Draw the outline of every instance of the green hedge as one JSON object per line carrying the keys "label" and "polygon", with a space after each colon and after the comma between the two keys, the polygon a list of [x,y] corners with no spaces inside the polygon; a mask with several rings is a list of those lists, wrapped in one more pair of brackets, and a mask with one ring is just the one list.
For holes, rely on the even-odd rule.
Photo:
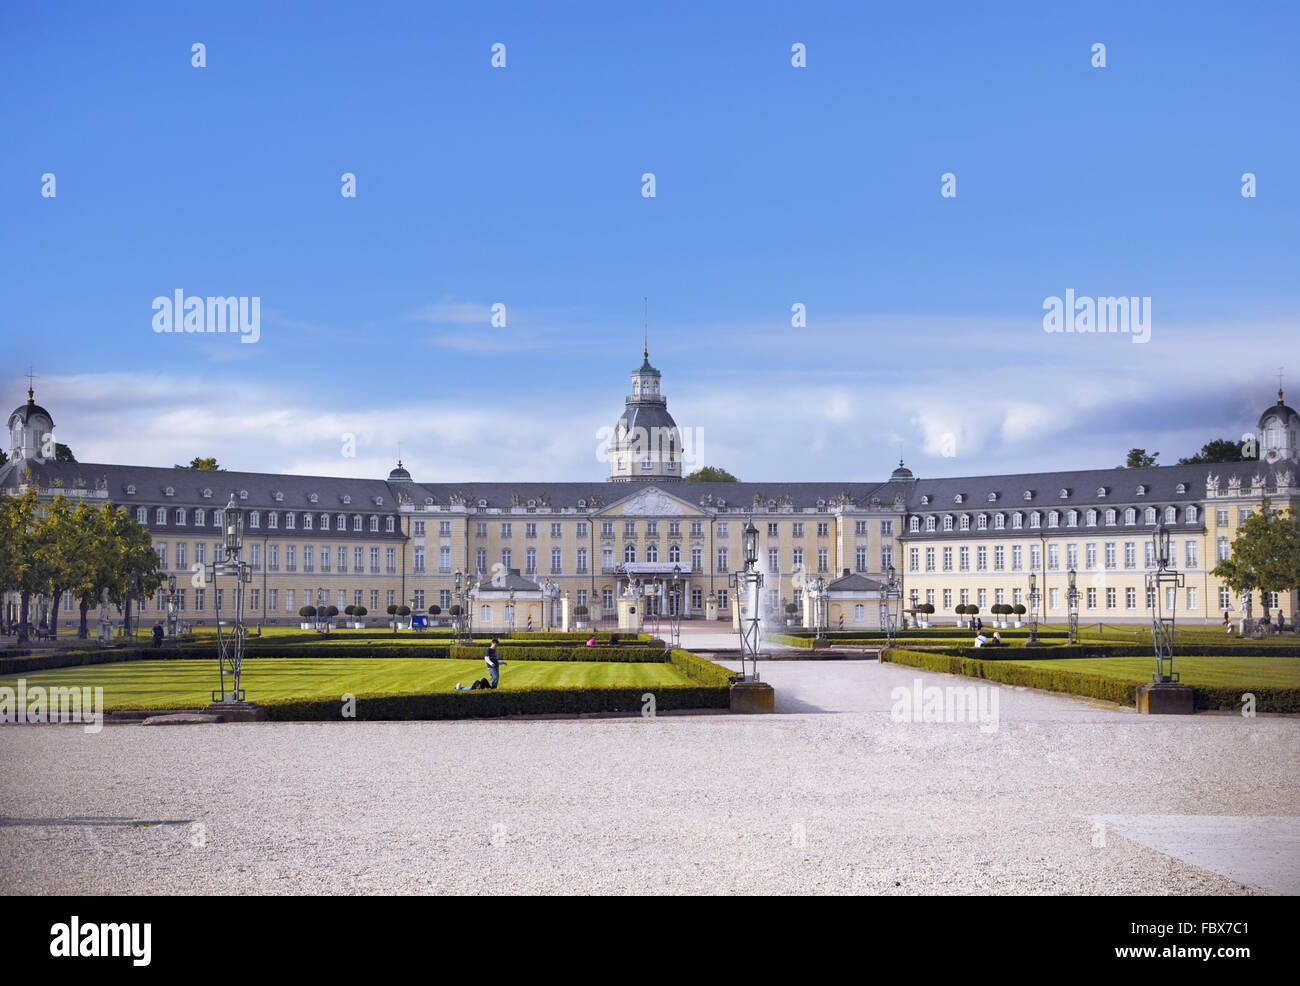
{"label": "green hedge", "polygon": [[[932,653],[961,657],[975,657],[985,661],[1000,661],[1065,660],[1130,657],[1150,657],[1154,662],[1154,651],[1152,645],[1104,644],[1084,644],[1040,647],[1016,646],[997,648],[967,646],[936,649]],[[1175,658],[1180,657],[1289,657],[1300,656],[1300,647],[1289,649],[1259,646],[1234,646],[1229,649],[1208,645],[1176,645],[1174,652]]]}
{"label": "green hedge", "polygon": [[[645,706],[647,693],[654,696],[656,711],[729,708],[731,670],[677,648],[671,652],[671,662],[696,681],[696,685],[649,688],[597,688],[585,689],[475,690],[407,696],[398,695],[358,697],[355,711],[357,720],[412,720],[486,718],[516,715],[610,713],[640,713]],[[342,720],[342,703],[336,701],[290,701],[266,704],[268,719],[276,721],[333,721]]]}
{"label": "green hedge", "polygon": [[[1136,705],[1136,691],[1141,684],[1102,675],[1053,669],[1028,667],[996,660],[976,659],[961,653],[907,650],[900,648],[889,648],[882,653],[885,661],[925,670],[988,680],[1009,685],[1075,694],[1131,706]],[[1242,706],[1241,696],[1248,690],[1256,696],[1256,710],[1261,712],[1300,713],[1300,688],[1238,688],[1193,686],[1195,708],[1237,710]],[[1109,654],[1096,656],[1129,656]]]}
{"label": "green hedge", "polygon": [[[975,631],[954,626],[924,629],[915,627],[900,630],[894,637],[943,638],[973,637]],[[879,630],[827,630],[824,637],[836,641],[868,641],[885,639],[886,634]],[[1028,627],[1005,629],[996,628],[986,622],[984,630],[991,634],[995,629],[1004,637],[1028,637],[1030,632]],[[776,634],[767,634],[769,640],[774,636],[783,636],[803,638],[812,638],[816,636],[816,630],[791,628]],[[1061,630],[1040,630],[1037,636],[1041,639],[1068,638],[1068,632]]]}
{"label": "green hedge", "polygon": [[[485,689],[417,695],[397,695],[358,697],[355,708],[357,720],[417,720],[483,718],[517,715],[603,713],[634,713],[643,710],[646,694],[654,695],[656,712],[687,709],[728,708],[730,689],[701,686],[662,686],[655,688],[538,689],[518,691]],[[275,721],[338,721],[342,719],[342,705],[338,700],[326,701],[288,701],[264,705],[269,719]]]}
{"label": "green hedge", "polygon": [[[245,658],[344,658],[483,659],[487,644],[467,645],[407,644],[395,647],[362,642],[315,648],[296,645],[283,646],[259,642],[254,639],[246,643]],[[146,660],[217,660],[218,648],[213,644],[179,647],[139,647],[55,652],[47,655],[0,659],[0,676],[68,667]],[[504,661],[585,661],[603,663],[662,663],[669,660],[664,649],[644,647],[518,646],[508,641],[501,644],[499,654]]]}

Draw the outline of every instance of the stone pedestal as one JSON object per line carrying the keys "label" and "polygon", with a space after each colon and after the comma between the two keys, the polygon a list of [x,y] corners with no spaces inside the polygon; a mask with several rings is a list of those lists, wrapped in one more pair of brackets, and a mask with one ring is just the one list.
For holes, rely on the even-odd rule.
{"label": "stone pedestal", "polygon": [[705,619],[711,621],[716,621],[718,618],[718,604],[715,598],[708,598],[705,604]]}
{"label": "stone pedestal", "polygon": [[1139,687],[1136,696],[1136,707],[1138,712],[1144,714],[1192,714],[1194,710],[1194,690],[1189,686],[1173,682],[1150,682]]}
{"label": "stone pedestal", "polygon": [[642,601],[634,598],[620,597],[617,601],[618,625],[620,632],[641,633],[643,624]]}
{"label": "stone pedestal", "polygon": [[730,711],[734,713],[770,713],[774,711],[774,690],[771,685],[764,682],[738,682],[730,686]]}
{"label": "stone pedestal", "polygon": [[228,723],[233,722],[244,722],[265,721],[267,717],[265,709],[255,704],[246,702],[215,702],[210,704],[203,710],[203,714],[217,716],[219,721]]}

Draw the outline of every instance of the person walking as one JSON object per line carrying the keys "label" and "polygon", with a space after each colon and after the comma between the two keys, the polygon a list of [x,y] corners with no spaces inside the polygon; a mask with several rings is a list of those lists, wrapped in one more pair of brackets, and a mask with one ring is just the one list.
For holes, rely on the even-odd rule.
{"label": "person walking", "polygon": [[164,631],[161,622],[156,622],[152,630],[153,647],[157,648],[161,647],[164,635]]}

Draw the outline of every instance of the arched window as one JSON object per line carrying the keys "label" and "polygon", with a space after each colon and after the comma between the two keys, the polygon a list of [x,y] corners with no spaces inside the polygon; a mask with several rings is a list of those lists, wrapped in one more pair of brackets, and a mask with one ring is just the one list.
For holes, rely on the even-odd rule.
{"label": "arched window", "polygon": [[646,562],[658,562],[658,545],[654,542],[650,542],[647,544],[646,555]]}
{"label": "arched window", "polygon": [[1095,527],[1097,524],[1098,514],[1095,509],[1089,509],[1086,513],[1086,526],[1091,527]]}
{"label": "arched window", "polygon": [[1053,528],[1059,525],[1059,512],[1054,510],[1048,513],[1047,526]]}
{"label": "arched window", "polygon": [[1145,524],[1152,525],[1156,524],[1157,514],[1155,507],[1147,507],[1144,512],[1144,520]]}
{"label": "arched window", "polygon": [[1165,522],[1171,524],[1177,522],[1177,508],[1170,506],[1165,509]]}
{"label": "arched window", "polygon": [[670,563],[677,564],[681,562],[681,547],[677,544],[672,544],[669,548],[668,560]]}
{"label": "arched window", "polygon": [[175,512],[175,524],[178,526],[184,526],[186,523],[186,510],[183,508],[178,508]]}
{"label": "arched window", "polygon": [[931,532],[936,531],[936,519],[933,515],[927,516],[925,523],[926,525],[926,531]]}
{"label": "arched window", "polygon": [[623,563],[636,563],[636,548],[635,544],[630,543],[625,545],[623,552]]}
{"label": "arched window", "polygon": [[1107,508],[1105,515],[1105,522],[1107,526],[1116,526],[1117,514],[1116,510],[1112,508]]}
{"label": "arched window", "polygon": [[970,528],[970,516],[963,514],[960,519],[960,529],[967,532]]}
{"label": "arched window", "polygon": [[909,521],[909,530],[912,532],[918,532],[920,529],[920,517],[912,516]]}
{"label": "arched window", "polygon": [[1185,511],[1185,519],[1187,523],[1196,523],[1198,519],[1198,508],[1194,505],[1189,505]]}
{"label": "arched window", "polygon": [[953,531],[953,517],[950,515],[945,515],[943,523],[943,531]]}
{"label": "arched window", "polygon": [[988,519],[986,514],[980,514],[977,518],[977,530],[987,530],[988,524]]}
{"label": "arched window", "polygon": [[1038,529],[1041,525],[1041,514],[1037,511],[1033,511],[1030,516],[1030,529]]}
{"label": "arched window", "polygon": [[995,515],[994,520],[994,530],[1003,530],[1005,527],[1005,516],[1000,513]]}
{"label": "arched window", "polygon": [[1124,523],[1127,525],[1131,525],[1136,523],[1136,509],[1131,507],[1126,509],[1124,515]]}
{"label": "arched window", "polygon": [[1015,530],[1020,530],[1023,526],[1023,515],[1019,512],[1017,512],[1012,515],[1012,528]]}

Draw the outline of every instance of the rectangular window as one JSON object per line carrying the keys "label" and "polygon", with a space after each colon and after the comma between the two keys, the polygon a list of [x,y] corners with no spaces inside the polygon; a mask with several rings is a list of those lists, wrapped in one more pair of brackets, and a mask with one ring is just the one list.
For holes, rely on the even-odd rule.
{"label": "rectangular window", "polygon": [[999,545],[994,547],[994,558],[993,567],[995,571],[1003,571],[1005,568],[1005,549],[1003,545]]}
{"label": "rectangular window", "polygon": [[1055,570],[1059,569],[1060,554],[1059,549],[1059,545],[1051,543],[1048,547],[1047,557],[1048,561],[1047,566],[1048,570]]}
{"label": "rectangular window", "polygon": [[1185,567],[1189,569],[1194,569],[1199,567],[1199,542],[1196,540],[1187,540],[1185,543]]}
{"label": "rectangular window", "polygon": [[1127,570],[1136,568],[1136,542],[1130,541],[1124,542],[1124,566]]}
{"label": "rectangular window", "polygon": [[1013,571],[1018,571],[1023,569],[1023,548],[1017,544],[1012,547],[1012,562],[1011,567]]}
{"label": "rectangular window", "polygon": [[552,522],[550,525],[550,536],[554,539],[560,538],[562,535],[561,523],[557,522]]}
{"label": "rectangular window", "polygon": [[268,590],[268,612],[278,612],[278,589],[272,588]]}
{"label": "rectangular window", "polygon": [[289,572],[293,572],[297,570],[297,550],[295,545],[287,545],[285,551],[285,570]]}
{"label": "rectangular window", "polygon": [[722,547],[717,549],[716,570],[719,573],[725,573],[729,572],[729,559],[728,548]]}
{"label": "rectangular window", "polygon": [[1032,570],[1037,571],[1042,569],[1041,545],[1030,545],[1030,566]]}
{"label": "rectangular window", "polygon": [[817,571],[820,573],[826,573],[829,571],[828,548],[817,548]]}
{"label": "rectangular window", "polygon": [[588,549],[584,547],[577,549],[577,558],[576,575],[588,574]]}
{"label": "rectangular window", "polygon": [[624,521],[624,537],[636,537],[636,525],[634,521]]}
{"label": "rectangular window", "polygon": [[1135,587],[1127,587],[1125,590],[1125,608],[1131,610],[1136,608],[1136,591]]}
{"label": "rectangular window", "polygon": [[285,592],[285,611],[290,614],[294,614],[295,608],[295,591],[291,589],[287,589]]}
{"label": "rectangular window", "polygon": [[607,588],[602,590],[602,608],[607,612],[612,611],[614,608],[613,591]]}
{"label": "rectangular window", "polygon": [[949,572],[953,570],[953,548],[944,546],[942,556],[942,571]]}
{"label": "rectangular window", "polygon": [[537,538],[537,524],[534,522],[526,522],[525,527],[525,538]]}
{"label": "rectangular window", "polygon": [[1098,560],[1097,547],[1095,543],[1089,543],[1085,545],[1085,565],[1088,570],[1092,570],[1096,569]]}
{"label": "rectangular window", "polygon": [[[415,520],[413,523],[413,535],[417,537],[423,537],[426,533],[426,521],[422,520]],[[321,528],[326,530],[326,527]]]}
{"label": "rectangular window", "polygon": [[959,560],[958,565],[960,571],[970,571],[970,548],[964,546],[959,549],[958,556]]}
{"label": "rectangular window", "polygon": [[320,548],[321,573],[329,573],[331,569],[331,564],[332,552],[330,546],[323,544]]}
{"label": "rectangular window", "polygon": [[348,549],[343,546],[338,546],[336,555],[337,561],[337,570],[341,573],[346,573],[348,569],[347,564]]}
{"label": "rectangular window", "polygon": [[951,589],[944,589],[942,592],[943,603],[942,604],[942,610],[946,612],[952,608],[952,593]]}
{"label": "rectangular window", "polygon": [[314,572],[314,546],[307,545],[303,547],[303,572]]}
{"label": "rectangular window", "polygon": [[1060,590],[1054,587],[1049,589],[1048,596],[1048,601],[1049,609],[1054,610],[1059,609],[1059,598]]}
{"label": "rectangular window", "polygon": [[358,546],[354,548],[353,557],[353,570],[358,573],[364,572],[364,556],[365,558],[364,548]]}
{"label": "rectangular window", "polygon": [[987,561],[987,547],[981,546],[976,548],[976,571],[986,571],[988,566]]}
{"label": "rectangular window", "polygon": [[804,538],[804,522],[792,522],[792,537],[797,538]]}
{"label": "rectangular window", "polygon": [[1106,608],[1109,610],[1113,610],[1117,608],[1117,589],[1113,587],[1106,587]]}
{"label": "rectangular window", "polygon": [[439,589],[439,607],[445,611],[451,606],[452,592],[448,589]]}
{"label": "rectangular window", "polygon": [[449,546],[440,546],[438,550],[438,570],[440,574],[447,574],[451,572],[451,550]]}
{"label": "rectangular window", "polygon": [[908,557],[909,561],[908,566],[909,571],[920,571],[920,549],[915,547],[909,548]]}
{"label": "rectangular window", "polygon": [[426,560],[425,549],[421,546],[414,547],[413,558],[413,566],[415,574],[424,574],[426,567]]}
{"label": "rectangular window", "polygon": [[275,572],[280,571],[280,546],[274,544],[269,546],[268,551],[268,570]]}
{"label": "rectangular window", "polygon": [[1095,587],[1089,587],[1086,591],[1086,607],[1090,610],[1096,609],[1097,603],[1097,591]]}
{"label": "rectangular window", "polygon": [[[780,572],[779,553],[779,549],[775,548],[768,548],[768,570],[769,574],[776,574]],[[865,554],[860,560],[865,562]]]}
{"label": "rectangular window", "polygon": [[440,537],[451,537],[451,522],[444,520],[439,522],[439,527],[438,529]]}
{"label": "rectangular window", "polygon": [[696,548],[691,548],[691,570],[694,572],[702,572],[702,549]]}
{"label": "rectangular window", "polygon": [[500,548],[500,562],[501,566],[505,571],[509,571],[512,566],[512,549],[507,547]]}
{"label": "rectangular window", "polygon": [[1187,608],[1190,612],[1198,609],[1198,591],[1197,587],[1187,587],[1186,597],[1187,603]]}
{"label": "rectangular window", "polygon": [[1228,510],[1225,508],[1216,509],[1216,526],[1225,527],[1229,524],[1228,517]]}
{"label": "rectangular window", "polygon": [[396,559],[396,548],[385,548],[385,570],[387,574],[396,574],[397,570]]}
{"label": "rectangular window", "polygon": [[936,569],[936,549],[928,546],[925,550],[925,572],[934,572]]}
{"label": "rectangular window", "polygon": [[558,547],[553,547],[550,554],[551,560],[551,574],[560,574],[562,570],[562,549]]}
{"label": "rectangular window", "polygon": [[1104,564],[1107,569],[1113,569],[1117,567],[1117,546],[1116,542],[1105,542],[1104,547]]}
{"label": "rectangular window", "polygon": [[865,520],[855,520],[854,529],[855,536],[866,536],[868,533],[868,522]]}
{"label": "rectangular window", "polygon": [[370,572],[376,574],[380,573],[379,547],[371,547],[369,550],[369,556]]}

